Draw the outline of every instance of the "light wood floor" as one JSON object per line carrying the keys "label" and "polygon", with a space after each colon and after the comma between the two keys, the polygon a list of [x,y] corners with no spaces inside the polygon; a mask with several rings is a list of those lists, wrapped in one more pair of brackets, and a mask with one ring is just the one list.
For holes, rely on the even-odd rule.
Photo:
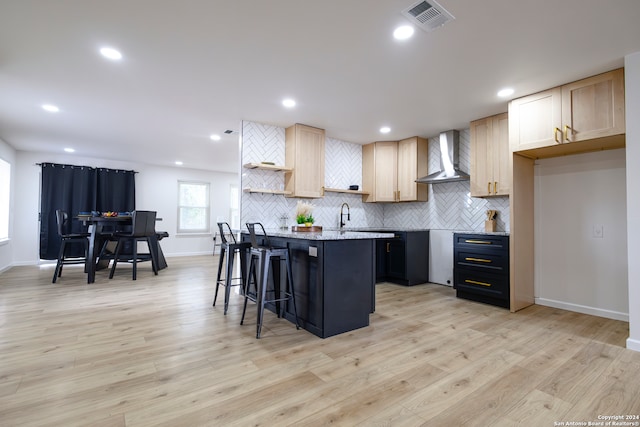
{"label": "light wood floor", "polygon": [[119,268],[113,281],[101,270],[94,284],[87,286],[81,267],[65,267],[62,279],[51,285],[52,268],[16,267],[0,275],[0,426],[315,426],[322,425],[357,426],[554,426],[554,422],[597,421],[599,415],[640,414],[640,354],[623,348],[628,331],[627,323],[538,306],[513,314],[501,308],[456,299],[451,288],[431,284],[409,287],[386,284],[377,285],[377,308],[369,327],[323,340],[268,312],[262,338],[255,340],[254,309],[245,325],[240,327],[241,299],[234,295],[228,315],[222,315],[222,305],[211,308],[217,257],[169,258],[169,267],[154,278],[147,262],[140,266],[137,281],[130,281],[130,270]]}

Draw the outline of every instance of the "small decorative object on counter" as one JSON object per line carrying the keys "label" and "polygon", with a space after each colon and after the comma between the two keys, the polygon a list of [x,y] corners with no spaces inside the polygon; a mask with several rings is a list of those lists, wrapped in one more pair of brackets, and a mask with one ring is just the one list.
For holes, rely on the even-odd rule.
{"label": "small decorative object on counter", "polygon": [[312,213],[314,206],[307,202],[298,201],[296,208],[296,221],[298,225],[292,227],[292,231],[296,232],[300,231],[311,232],[322,232],[322,226],[312,226],[315,220]]}
{"label": "small decorative object on counter", "polygon": [[289,216],[285,213],[284,213],[279,217],[280,225],[280,229],[287,229],[288,227]]}
{"label": "small decorative object on counter", "polygon": [[487,213],[487,219],[485,222],[485,231],[488,232],[495,232],[496,230],[496,222],[495,218],[497,217],[497,211],[495,210],[487,210],[486,215]]}
{"label": "small decorative object on counter", "polygon": [[298,201],[296,208],[296,220],[297,224],[303,224],[306,226],[310,226],[314,223],[315,219],[313,217],[312,212],[314,207],[311,203],[300,201]]}

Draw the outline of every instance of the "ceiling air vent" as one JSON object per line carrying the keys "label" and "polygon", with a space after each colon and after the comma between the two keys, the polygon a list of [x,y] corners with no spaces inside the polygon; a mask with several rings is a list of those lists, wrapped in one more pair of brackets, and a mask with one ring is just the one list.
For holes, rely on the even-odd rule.
{"label": "ceiling air vent", "polygon": [[423,1],[416,3],[401,13],[420,28],[428,32],[430,32],[456,18],[435,1],[429,0],[429,2]]}

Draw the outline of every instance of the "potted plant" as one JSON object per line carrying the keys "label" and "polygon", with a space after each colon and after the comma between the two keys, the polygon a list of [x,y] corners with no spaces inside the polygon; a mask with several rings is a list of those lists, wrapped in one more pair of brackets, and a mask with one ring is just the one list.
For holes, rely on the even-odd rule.
{"label": "potted plant", "polygon": [[310,226],[314,223],[315,220],[312,214],[312,211],[314,207],[313,205],[307,202],[298,201],[296,208],[296,222],[301,225]]}

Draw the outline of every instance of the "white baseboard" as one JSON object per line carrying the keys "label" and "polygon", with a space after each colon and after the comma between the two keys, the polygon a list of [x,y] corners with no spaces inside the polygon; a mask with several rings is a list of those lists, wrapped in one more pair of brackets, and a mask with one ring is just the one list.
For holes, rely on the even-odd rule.
{"label": "white baseboard", "polygon": [[633,350],[639,352],[640,352],[640,340],[636,340],[634,339],[628,338],[626,342],[626,345],[627,349]]}
{"label": "white baseboard", "polygon": [[625,313],[588,306],[542,298],[535,298],[535,304],[577,312],[611,319],[629,322],[629,317],[628,313]]}

